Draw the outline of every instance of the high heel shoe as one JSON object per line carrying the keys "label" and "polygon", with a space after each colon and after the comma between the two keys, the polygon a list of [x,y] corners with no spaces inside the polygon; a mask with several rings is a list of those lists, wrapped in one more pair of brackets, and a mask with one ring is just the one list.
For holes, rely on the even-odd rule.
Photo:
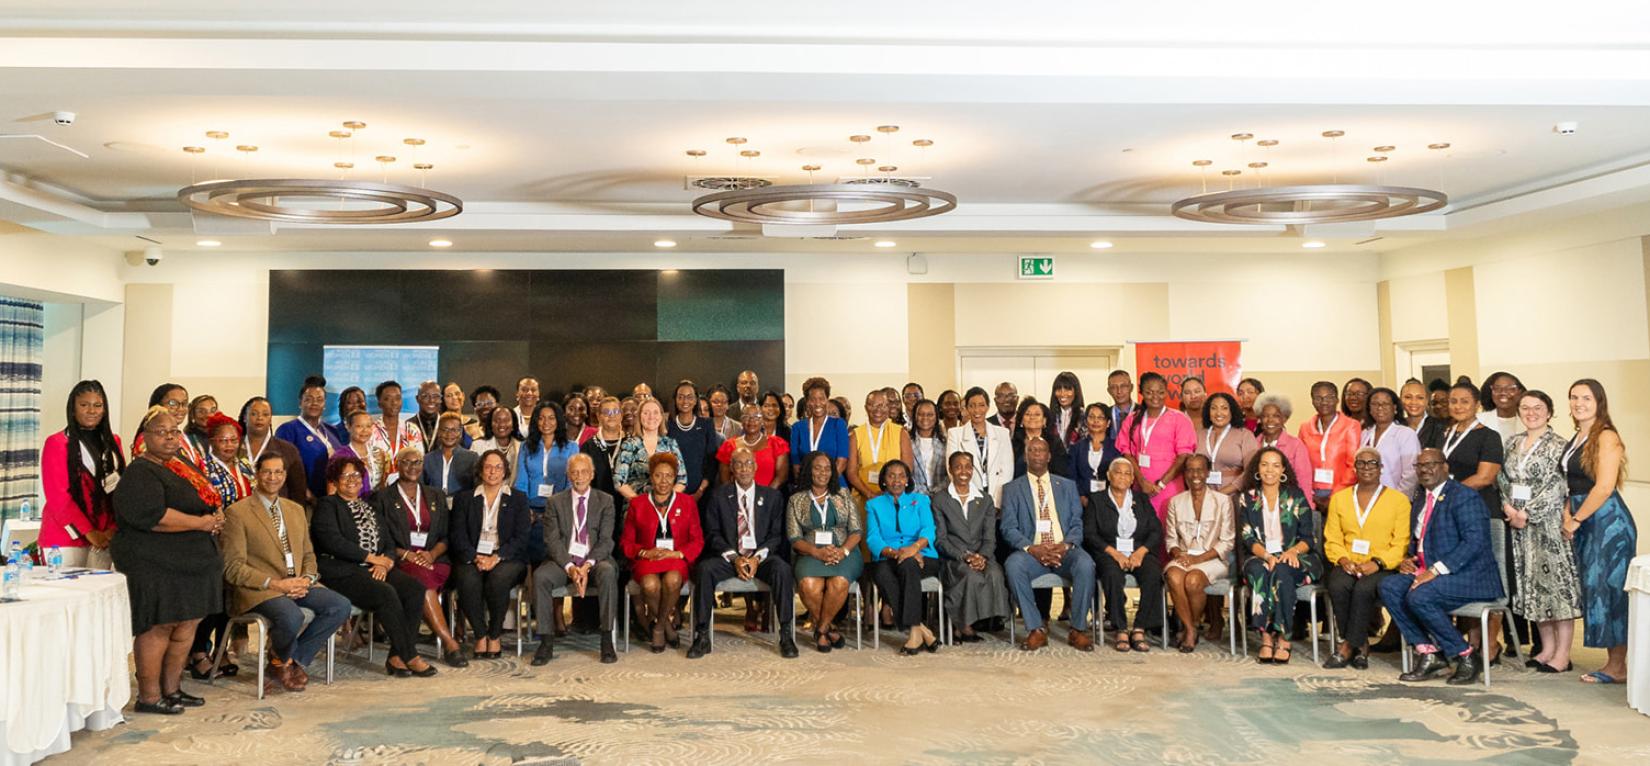
{"label": "high heel shoe", "polygon": [[437,675],[438,669],[426,662],[423,670],[414,670],[409,667],[409,671],[413,676],[425,678]]}
{"label": "high heel shoe", "polygon": [[651,634],[650,651],[655,654],[663,653],[666,649],[664,628],[662,624],[656,622]]}
{"label": "high heel shoe", "polygon": [[391,660],[387,659],[385,666],[387,675],[398,678],[410,678],[412,675],[412,671],[405,667],[398,668],[393,666]]}

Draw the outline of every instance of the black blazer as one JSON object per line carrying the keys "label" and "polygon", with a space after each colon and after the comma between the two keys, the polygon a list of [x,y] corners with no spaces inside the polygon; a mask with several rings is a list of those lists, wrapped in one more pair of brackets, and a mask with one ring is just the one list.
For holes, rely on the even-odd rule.
{"label": "black blazer", "polygon": [[[448,530],[449,558],[453,564],[473,564],[476,558],[484,510],[484,500],[479,488],[455,499]],[[499,549],[494,553],[502,559],[525,562],[531,523],[530,512],[524,494],[505,488],[506,493],[501,501],[498,523]]]}
{"label": "black blazer", "polygon": [[[1120,512],[1110,491],[1089,494],[1089,505],[1084,514],[1084,542],[1091,555],[1098,559],[1108,547],[1115,547],[1118,534]],[[1149,498],[1136,492],[1133,496],[1132,509],[1136,524],[1132,539],[1137,550],[1143,549],[1152,556],[1164,541],[1163,530]]]}
{"label": "black blazer", "polygon": [[[392,540],[392,548],[404,550],[411,547],[409,517],[410,511],[402,497],[397,482],[384,490],[375,493],[371,501],[377,514],[381,532]],[[449,501],[445,493],[435,486],[423,485],[422,490],[425,502],[428,506],[429,521],[424,531],[429,534],[426,549],[433,549],[441,542],[447,540],[450,517]]]}
{"label": "black blazer", "polygon": [[[721,556],[730,551],[739,551],[737,483],[731,483],[713,488],[705,512],[705,556]],[[756,538],[756,549],[768,549],[769,555],[784,557],[784,553],[789,547],[786,534],[786,513],[785,502],[778,490],[758,484],[754,484],[754,534]]]}
{"label": "black blazer", "polygon": [[380,524],[379,531],[379,544],[376,550],[367,551],[359,545],[359,530],[347,503],[336,495],[329,495],[320,499],[315,508],[310,527],[312,542],[317,554],[317,566],[322,579],[346,577],[361,570],[369,554],[381,554],[393,557],[393,542]]}

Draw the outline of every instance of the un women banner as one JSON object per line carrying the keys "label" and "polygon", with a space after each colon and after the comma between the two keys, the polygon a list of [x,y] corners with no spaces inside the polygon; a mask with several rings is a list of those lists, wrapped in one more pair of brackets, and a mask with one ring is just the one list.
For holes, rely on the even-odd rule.
{"label": "un women banner", "polygon": [[1233,394],[1242,376],[1241,348],[1243,343],[1239,340],[1135,342],[1137,377],[1147,372],[1158,372],[1168,381],[1168,406],[1179,408],[1181,382],[1188,377],[1200,377],[1209,392],[1223,391]]}

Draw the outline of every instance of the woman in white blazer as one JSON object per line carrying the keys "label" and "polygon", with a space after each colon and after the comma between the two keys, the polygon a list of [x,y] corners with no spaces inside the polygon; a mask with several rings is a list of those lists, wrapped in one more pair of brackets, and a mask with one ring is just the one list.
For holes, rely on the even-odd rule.
{"label": "woman in white blazer", "polygon": [[964,398],[964,413],[967,418],[963,424],[947,430],[946,455],[961,451],[970,454],[974,460],[975,469],[973,482],[976,488],[991,495],[994,505],[1001,507],[1001,488],[1012,479],[1014,456],[1010,431],[986,421],[991,409],[990,397],[984,389],[976,386],[968,390]]}

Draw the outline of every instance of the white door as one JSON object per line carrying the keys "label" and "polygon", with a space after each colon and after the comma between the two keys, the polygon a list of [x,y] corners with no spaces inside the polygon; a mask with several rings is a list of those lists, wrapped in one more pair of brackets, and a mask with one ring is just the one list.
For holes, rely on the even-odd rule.
{"label": "white door", "polygon": [[1447,339],[1446,340],[1418,341],[1395,344],[1395,366],[1399,379],[1393,383],[1401,385],[1407,378],[1414,378],[1426,384],[1435,378],[1442,379],[1447,383],[1454,382],[1450,375],[1451,356]]}
{"label": "white door", "polygon": [[1005,348],[976,349],[959,348],[959,380],[963,391],[976,385],[989,392],[994,392],[996,386],[1005,380],[1014,384],[1022,397],[1032,396],[1046,403],[1057,375],[1063,371],[1071,371],[1079,378],[1086,401],[1105,401],[1105,382],[1115,363],[1117,352],[1111,349]]}

